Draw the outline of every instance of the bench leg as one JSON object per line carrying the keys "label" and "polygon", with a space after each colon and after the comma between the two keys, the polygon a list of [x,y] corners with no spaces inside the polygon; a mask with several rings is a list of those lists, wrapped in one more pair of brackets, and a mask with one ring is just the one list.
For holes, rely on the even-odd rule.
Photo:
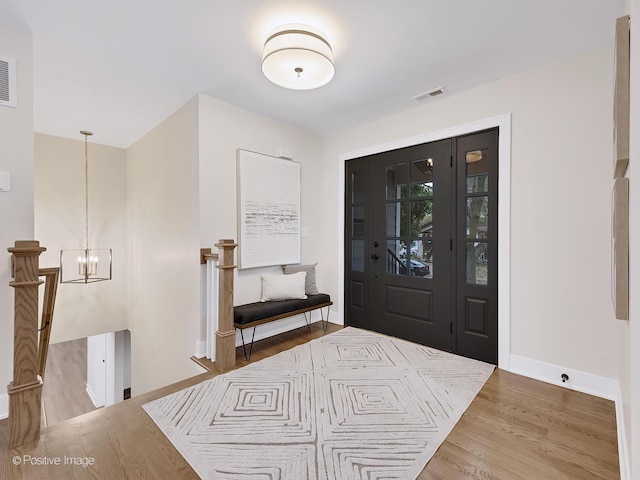
{"label": "bench leg", "polygon": [[243,334],[244,329],[240,329],[242,343],[244,356],[247,361],[250,361],[250,359],[254,342],[256,327],[253,327],[253,332],[250,347],[248,355],[247,352]]}
{"label": "bench leg", "polygon": [[327,316],[326,320],[325,320],[322,307],[321,309],[320,307],[321,319],[323,330],[324,331],[326,332],[328,327],[328,323],[330,311],[330,306],[327,306]]}
{"label": "bench leg", "polygon": [[[321,324],[323,329],[326,333],[328,326],[328,322],[330,310],[330,306],[327,306],[327,317],[325,321],[323,310],[322,308],[319,309],[321,314]],[[307,328],[308,329],[310,328],[311,322],[311,317],[310,319],[311,312],[305,312],[303,312]],[[308,318],[307,313],[310,314]]]}

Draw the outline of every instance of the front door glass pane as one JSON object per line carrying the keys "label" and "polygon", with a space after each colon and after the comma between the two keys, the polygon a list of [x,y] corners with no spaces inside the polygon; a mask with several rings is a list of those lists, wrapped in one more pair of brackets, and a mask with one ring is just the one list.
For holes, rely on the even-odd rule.
{"label": "front door glass pane", "polygon": [[408,231],[409,203],[407,202],[391,202],[386,204],[386,236],[391,237],[406,236]]}
{"label": "front door glass pane", "polygon": [[352,231],[352,235],[355,237],[360,237],[364,236],[365,230],[365,211],[364,206],[356,206],[352,208],[352,216],[353,220]]}
{"label": "front door glass pane", "polygon": [[406,162],[401,164],[386,166],[386,183],[387,181],[386,190],[386,198],[390,200],[395,199],[407,198],[407,166]]}
{"label": "front door glass pane", "polygon": [[478,196],[476,197],[468,197],[466,200],[466,232],[467,238],[487,238],[488,219],[489,197],[487,196]]}
{"label": "front door glass pane", "polygon": [[398,240],[387,240],[386,244],[385,261],[385,271],[389,274],[402,275],[406,274],[406,247],[405,242]]}
{"label": "front door glass pane", "polygon": [[433,196],[433,158],[416,161],[410,163],[410,172],[411,194],[412,197],[429,197]]}
{"label": "front door glass pane", "polygon": [[433,263],[432,240],[430,236],[426,236],[409,242],[408,260],[409,272],[411,276],[423,278],[433,278]]}
{"label": "front door glass pane", "polygon": [[351,253],[352,261],[352,271],[364,272],[364,240],[352,240],[352,249]]}
{"label": "front door glass pane", "polygon": [[466,282],[470,284],[483,285],[487,285],[488,247],[487,249],[488,244],[485,242],[466,242]]}
{"label": "front door glass pane", "polygon": [[411,215],[409,229],[410,227],[410,236],[414,237],[423,235],[432,228],[432,222],[433,200],[416,200],[411,202]]}
{"label": "front door glass pane", "polygon": [[365,202],[366,196],[366,192],[367,184],[366,179],[365,172],[361,171],[357,171],[352,174],[352,203],[361,203]]}
{"label": "front door glass pane", "polygon": [[489,188],[488,181],[489,176],[488,167],[488,153],[487,149],[471,151],[466,153],[466,189],[467,193],[487,193]]}
{"label": "front door glass pane", "polygon": [[411,276],[417,278],[433,278],[433,245],[432,241],[434,184],[433,170],[434,162],[433,158],[427,158],[386,167],[386,222],[385,226],[386,238],[385,271],[389,274]]}

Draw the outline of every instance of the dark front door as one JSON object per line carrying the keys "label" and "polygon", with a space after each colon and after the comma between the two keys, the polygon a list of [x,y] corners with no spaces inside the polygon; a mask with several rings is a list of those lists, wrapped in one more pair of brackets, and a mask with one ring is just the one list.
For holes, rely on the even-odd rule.
{"label": "dark front door", "polygon": [[346,186],[345,277],[346,287],[345,316],[347,325],[370,329],[441,349],[492,362],[497,363],[497,197],[497,130],[414,146],[347,161],[346,167]]}

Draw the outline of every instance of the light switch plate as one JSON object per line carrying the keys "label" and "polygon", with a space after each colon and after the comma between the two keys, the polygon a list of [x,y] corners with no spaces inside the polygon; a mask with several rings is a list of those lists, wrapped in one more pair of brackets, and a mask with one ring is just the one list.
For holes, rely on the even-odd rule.
{"label": "light switch plate", "polygon": [[9,191],[10,191],[10,174],[7,172],[0,172],[0,192]]}

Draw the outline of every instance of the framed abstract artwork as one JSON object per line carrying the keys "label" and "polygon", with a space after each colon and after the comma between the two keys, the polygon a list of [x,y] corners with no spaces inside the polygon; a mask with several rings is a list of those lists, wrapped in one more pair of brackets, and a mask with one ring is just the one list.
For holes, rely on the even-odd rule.
{"label": "framed abstract artwork", "polygon": [[300,241],[300,163],[291,160],[239,149],[237,149],[237,200],[238,209],[239,269],[245,269],[266,266],[300,263],[301,254]]}

